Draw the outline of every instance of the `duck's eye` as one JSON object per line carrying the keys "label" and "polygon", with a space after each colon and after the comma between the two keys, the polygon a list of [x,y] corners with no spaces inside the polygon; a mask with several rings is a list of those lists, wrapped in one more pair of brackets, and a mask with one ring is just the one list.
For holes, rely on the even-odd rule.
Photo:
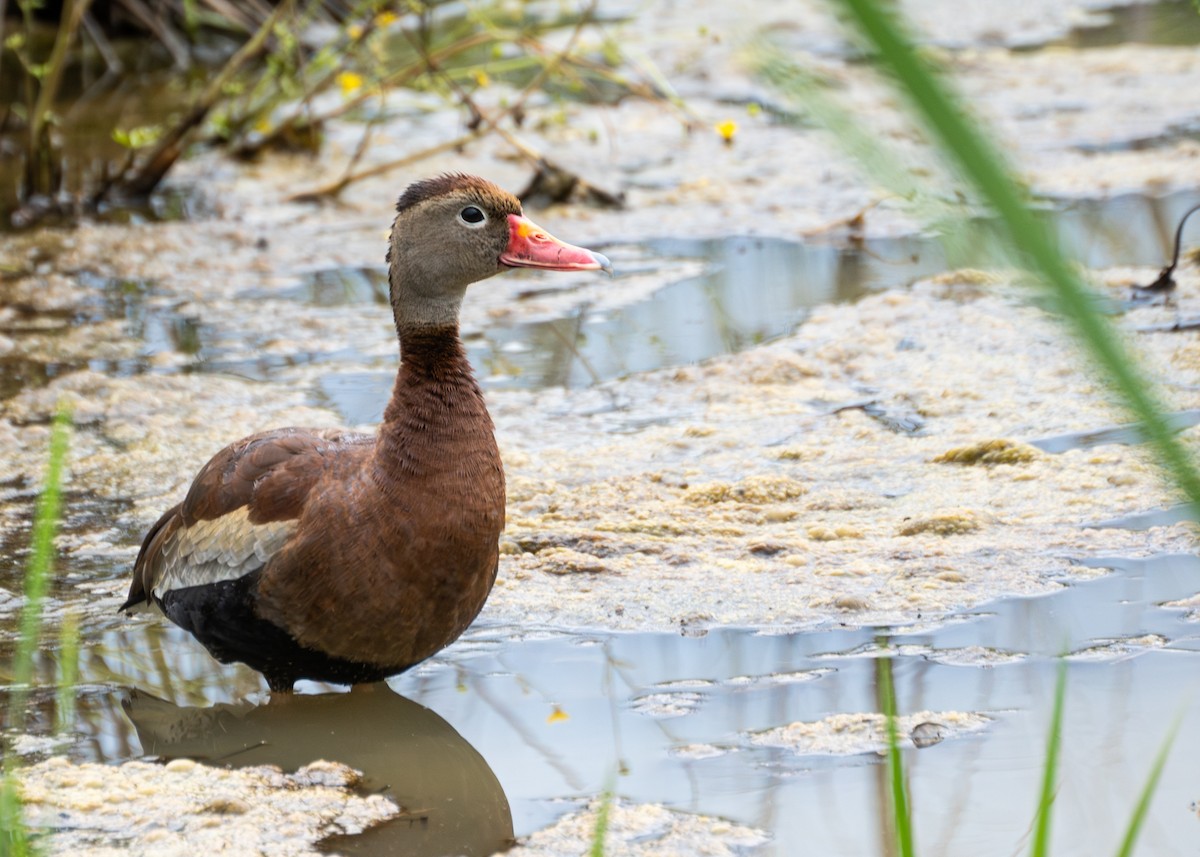
{"label": "duck's eye", "polygon": [[460,211],[459,216],[460,221],[469,226],[476,227],[481,225],[486,222],[486,216],[480,208],[473,206],[468,206]]}

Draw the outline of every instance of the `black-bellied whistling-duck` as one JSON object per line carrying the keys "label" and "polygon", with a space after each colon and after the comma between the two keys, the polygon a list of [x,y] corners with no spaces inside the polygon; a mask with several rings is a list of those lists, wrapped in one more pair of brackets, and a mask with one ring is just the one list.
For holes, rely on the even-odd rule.
{"label": "black-bellied whistling-duck", "polygon": [[347,684],[376,681],[408,669],[453,642],[479,613],[494,583],[505,513],[504,477],[491,420],[458,336],[459,309],[467,286],[513,267],[576,270],[611,269],[605,256],[558,241],[524,217],[518,199],[485,180],[465,175],[446,175],[411,185],[399,199],[388,250],[390,298],[402,356],[396,384],[375,436],[339,430],[286,428],[251,435],[223,449],[201,469],[183,502],[164,513],[147,533],[138,556],[125,609],[153,606],[196,637],[219,661],[241,661],[263,673],[272,691],[289,691],[301,677]]}

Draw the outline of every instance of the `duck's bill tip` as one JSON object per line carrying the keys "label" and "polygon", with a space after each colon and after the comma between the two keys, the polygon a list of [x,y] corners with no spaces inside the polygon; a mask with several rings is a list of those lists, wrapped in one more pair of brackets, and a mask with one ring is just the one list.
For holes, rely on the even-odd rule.
{"label": "duck's bill tip", "polygon": [[511,267],[522,267],[564,271],[589,270],[602,270],[612,275],[613,271],[612,264],[606,256],[559,240],[523,216],[511,214],[509,218],[510,232],[508,245],[499,258],[500,264]]}

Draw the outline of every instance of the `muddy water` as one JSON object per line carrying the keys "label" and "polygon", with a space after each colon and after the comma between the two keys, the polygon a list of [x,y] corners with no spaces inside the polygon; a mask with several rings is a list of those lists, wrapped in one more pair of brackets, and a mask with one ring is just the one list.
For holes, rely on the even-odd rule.
{"label": "muddy water", "polygon": [[[68,751],[78,759],[116,761],[148,755],[194,757],[234,766],[274,763],[290,770],[318,758],[334,757],[364,771],[363,790],[384,792],[415,813],[336,847],[347,853],[484,854],[549,823],[575,806],[570,797],[596,794],[610,783],[619,797],[725,818],[769,833],[773,841],[754,853],[787,855],[802,843],[808,852],[842,856],[880,853],[881,831],[861,820],[880,818],[883,769],[874,745],[821,733],[806,744],[763,741],[771,729],[878,710],[875,661],[889,645],[902,713],[930,711],[914,735],[924,747],[906,751],[919,842],[931,853],[1009,856],[1018,848],[1033,811],[1055,678],[1055,653],[1067,651],[1068,700],[1055,835],[1064,853],[1103,853],[1118,841],[1136,790],[1173,719],[1180,714],[1179,681],[1200,667],[1200,626],[1182,598],[1195,600],[1200,564],[1193,556],[1161,556],[1145,561],[1115,561],[1118,572],[1041,597],[1005,600],[929,629],[835,629],[786,636],[725,629],[702,636],[535,633],[500,627],[474,629],[460,644],[383,688],[261,704],[257,677],[243,667],[220,667],[183,633],[152,624],[108,633],[84,656],[79,711]],[[1200,710],[1188,709],[1144,833],[1146,853],[1186,853],[1200,832],[1194,805],[1200,796],[1189,760],[1200,754]],[[986,717],[983,730],[959,732],[962,711]],[[40,716],[50,723],[54,704],[43,696]],[[308,683],[307,694],[328,690]]]}

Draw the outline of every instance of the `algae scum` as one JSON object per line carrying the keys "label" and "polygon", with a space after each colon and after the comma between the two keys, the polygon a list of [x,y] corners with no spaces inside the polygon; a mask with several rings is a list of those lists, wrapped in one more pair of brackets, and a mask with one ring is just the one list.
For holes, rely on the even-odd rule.
{"label": "algae scum", "polygon": [[[842,628],[830,623],[795,634],[684,623],[680,633],[563,632],[483,621],[437,657],[382,687],[346,694],[308,683],[295,699],[265,703],[260,677],[243,667],[221,667],[179,629],[111,614],[141,531],[127,525],[131,503],[73,485],[67,496],[64,538],[77,550],[52,595],[51,616],[104,592],[102,612],[86,613],[76,713],[68,730],[55,738],[54,651],[43,652],[30,732],[17,746],[33,761],[61,753],[80,763],[173,758],[156,782],[152,769],[128,768],[123,789],[112,789],[94,770],[41,762],[33,816],[71,838],[69,849],[199,835],[189,824],[273,826],[255,814],[279,790],[323,789],[323,803],[285,805],[282,810],[320,819],[327,851],[370,854],[491,854],[536,831],[527,853],[583,853],[564,844],[593,825],[592,797],[612,787],[615,837],[693,852],[738,853],[857,855],[881,851],[884,781],[876,661],[891,656],[906,736],[919,751],[907,755],[919,839],[933,853],[1012,854],[1033,813],[1058,653],[1068,652],[1068,694],[1057,834],[1072,852],[1101,853],[1116,844],[1134,793],[1176,712],[1179,681],[1197,669],[1200,566],[1192,556],[1090,559],[1087,564],[1115,571],[1098,579],[1071,578],[1049,596],[1004,599],[926,626]],[[854,246],[735,237],[721,241],[662,241],[607,247],[628,278],[658,283],[642,297],[599,308],[538,290],[553,285],[530,277],[526,301],[549,300],[547,317],[473,331],[472,358],[494,390],[578,386],[747,348],[792,332],[811,308],[906,284],[947,267],[938,245],[922,239],[873,240]],[[0,364],[0,389],[10,398],[84,368],[116,377],[197,374],[301,380],[309,406],[326,405],[352,424],[375,419],[387,394],[395,359],[362,346],[321,350],[242,339],[220,319],[203,318],[164,282],[95,280],[85,306],[66,312],[26,304],[6,316],[3,336],[45,344],[82,327],[116,325],[139,345],[131,352],[41,361],[18,356]],[[1192,200],[1179,196],[1070,206],[1054,219],[1066,243],[1091,265],[1158,264],[1167,257],[1174,219]],[[316,311],[370,311],[387,339],[386,298],[376,269],[332,269],[291,275],[283,289],[245,291],[233,301]],[[1143,838],[1149,853],[1186,853],[1200,832],[1195,807],[1200,789],[1188,765],[1170,765]],[[186,758],[242,770],[246,778],[193,787],[197,802],[131,817],[122,802],[198,775]],[[1135,430],[1097,426],[1089,433],[1025,438],[1048,455],[1141,441]],[[1009,462],[1032,447],[995,443],[945,453],[959,463]],[[17,592],[27,533],[9,527],[3,587]],[[1193,705],[1186,714],[1172,755],[1184,760],[1200,754],[1200,716]],[[34,487],[29,479],[4,484],[7,521],[28,514]],[[891,432],[921,433],[921,422],[900,419],[858,404]],[[604,586],[604,577],[573,570],[579,591]],[[1117,525],[1133,530],[1163,521],[1130,517]],[[1180,429],[1195,423],[1194,411],[1176,417]],[[258,765],[298,772],[285,780]],[[690,608],[704,609],[705,592],[697,590]]]}
{"label": "algae scum", "polygon": [[[1194,605],[1200,564],[1191,556],[1165,556],[1147,561],[1112,561],[1118,572],[1041,597],[1004,600],[935,627],[820,631],[774,635],[726,629],[700,635],[523,633],[516,629],[478,626],[459,644],[384,688],[255,705],[240,698],[259,682],[246,669],[213,664],[179,630],[154,626],[107,632],[84,658],[79,718],[67,752],[78,760],[113,762],[137,757],[192,758],[235,767],[275,764],[289,771],[329,757],[363,772],[357,790],[393,799],[404,811],[360,837],[340,837],[328,845],[343,854],[488,854],[578,808],[586,797],[611,786],[623,799],[714,818],[707,835],[714,844],[732,836],[758,854],[794,854],[796,842],[817,854],[875,854],[884,832],[866,819],[882,819],[884,780],[875,667],[877,657],[891,655],[902,710],[918,713],[902,723],[908,740],[921,751],[908,757],[918,834],[941,854],[1010,855],[1032,811],[1055,678],[1055,652],[1068,651],[1068,700],[1058,822],[1080,853],[1102,853],[1119,839],[1128,800],[1172,719],[1179,677],[1194,673],[1200,651]],[[1144,841],[1151,853],[1186,853],[1197,834],[1196,783],[1189,765],[1168,767]],[[1200,753],[1200,714],[1190,710],[1172,752],[1182,760]],[[40,712],[53,720],[49,696]]]}

